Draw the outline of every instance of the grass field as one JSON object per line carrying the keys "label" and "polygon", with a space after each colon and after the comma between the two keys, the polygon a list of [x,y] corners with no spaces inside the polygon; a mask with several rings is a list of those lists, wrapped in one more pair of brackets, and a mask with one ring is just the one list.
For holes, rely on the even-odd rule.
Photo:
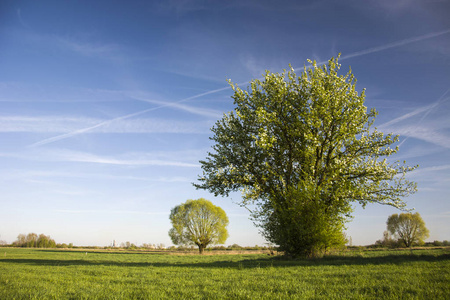
{"label": "grass field", "polygon": [[263,254],[178,255],[154,252],[110,252],[99,250],[76,251],[0,248],[0,299],[158,299],[162,298],[181,299],[296,299],[450,299],[450,249],[440,249],[392,251],[345,251],[319,259],[288,260]]}

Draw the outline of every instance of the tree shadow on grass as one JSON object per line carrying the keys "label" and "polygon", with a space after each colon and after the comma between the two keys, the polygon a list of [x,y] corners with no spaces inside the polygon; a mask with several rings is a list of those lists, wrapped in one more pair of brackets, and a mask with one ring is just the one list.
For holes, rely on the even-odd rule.
{"label": "tree shadow on grass", "polygon": [[57,259],[34,259],[30,258],[18,259],[0,259],[0,263],[8,263],[41,266],[98,266],[121,267],[169,267],[192,268],[225,268],[240,269],[263,268],[314,266],[373,265],[380,265],[387,264],[399,265],[412,262],[441,262],[450,260],[450,254],[429,255],[401,254],[399,255],[392,255],[368,257],[348,256],[327,256],[323,258],[313,259],[305,259],[289,260],[282,257],[273,257],[249,259],[221,261],[205,262],[198,261],[194,262],[189,262],[189,256],[181,262],[171,262],[151,261],[151,256],[148,261],[141,262],[125,261],[100,260],[82,259],[67,260]]}

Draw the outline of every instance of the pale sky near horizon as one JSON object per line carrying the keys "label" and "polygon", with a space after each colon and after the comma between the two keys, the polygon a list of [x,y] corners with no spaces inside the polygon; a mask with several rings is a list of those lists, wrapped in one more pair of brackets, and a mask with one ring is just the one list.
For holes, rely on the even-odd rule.
{"label": "pale sky near horizon", "polygon": [[[230,79],[244,88],[251,79],[261,77],[265,70],[280,72],[291,64],[299,73],[308,58],[322,63],[341,52],[341,74],[345,74],[350,66],[358,81],[357,90],[366,89],[366,106],[376,108],[379,113],[375,125],[381,132],[400,134],[400,152],[394,157],[420,167],[408,177],[418,183],[418,193],[405,199],[409,207],[420,213],[430,231],[430,240],[450,240],[450,11],[450,1],[401,0],[353,1],[23,1],[2,0],[0,7],[0,239],[12,243],[20,233],[45,233],[60,243],[106,246],[114,241],[171,245],[169,216],[171,208],[189,199],[206,198],[225,210],[230,220],[228,245],[236,243],[245,246],[266,243],[252,222],[246,209],[238,206],[240,193],[228,198],[216,197],[191,185],[201,173],[200,162],[211,148],[210,129],[223,114],[233,109],[232,91],[225,80]],[[355,245],[367,245],[381,239],[388,216],[399,211],[389,206],[369,205],[364,209],[355,204],[354,219],[348,223],[347,234]]]}

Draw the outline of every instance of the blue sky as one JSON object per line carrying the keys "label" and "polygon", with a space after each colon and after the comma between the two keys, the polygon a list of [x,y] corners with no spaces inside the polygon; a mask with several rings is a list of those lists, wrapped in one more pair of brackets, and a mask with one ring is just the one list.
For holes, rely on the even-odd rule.
{"label": "blue sky", "polygon": [[[0,3],[0,238],[12,243],[20,233],[36,232],[51,235],[56,241],[81,245],[110,245],[113,240],[119,242],[171,244],[168,234],[170,209],[188,199],[207,198],[224,209],[230,218],[228,244],[252,245],[265,243],[248,217],[248,211],[238,206],[240,193],[228,198],[216,198],[191,186],[201,172],[199,162],[211,148],[210,129],[223,114],[233,109],[229,79],[243,87],[252,79],[261,77],[264,71],[280,72],[290,64],[300,70],[308,58],[323,62],[341,52],[342,74],[350,67],[358,80],[357,89],[367,88],[366,105],[380,111],[375,125],[382,132],[400,134],[400,150],[396,158],[421,167],[408,177],[417,182],[419,191],[405,201],[421,214],[431,232],[430,240],[450,240],[450,34],[449,1],[215,1],[6,1]],[[382,237],[387,217],[398,210],[388,206],[368,205],[365,210],[355,205],[354,219],[348,225],[347,233],[357,245],[371,244]]]}

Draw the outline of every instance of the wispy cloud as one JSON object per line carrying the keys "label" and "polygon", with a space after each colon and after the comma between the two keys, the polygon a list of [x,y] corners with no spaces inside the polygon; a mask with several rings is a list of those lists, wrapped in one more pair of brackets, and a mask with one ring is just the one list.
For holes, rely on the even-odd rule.
{"label": "wispy cloud", "polygon": [[409,160],[410,158],[414,158],[423,157],[431,155],[439,155],[443,152],[447,150],[446,149],[439,146],[433,146],[426,143],[421,143],[419,144],[415,144],[410,146],[406,148],[402,148],[395,156],[395,160],[399,160],[400,161],[405,160]]}
{"label": "wispy cloud", "polygon": [[445,30],[427,34],[398,41],[379,46],[370,48],[345,55],[341,56],[341,60],[357,57],[374,53],[386,50],[403,46],[409,44],[433,38],[444,35],[450,33],[450,29]]}
{"label": "wispy cloud", "polygon": [[173,176],[169,177],[159,176],[150,176],[146,177],[142,176],[126,175],[119,175],[108,173],[71,172],[59,171],[47,171],[25,170],[9,170],[6,172],[0,172],[0,181],[14,181],[18,180],[22,181],[26,180],[28,181],[41,182],[44,180],[44,182],[53,184],[53,181],[45,181],[47,179],[59,179],[63,178],[82,179],[93,180],[91,179],[100,180],[138,181],[149,182],[169,183],[184,182],[191,182],[193,179],[181,176]]}
{"label": "wispy cloud", "polygon": [[116,45],[110,44],[96,43],[77,40],[73,38],[62,37],[58,36],[51,37],[55,42],[63,48],[84,56],[88,56],[108,58],[117,58],[117,54],[119,51],[119,47]]}
{"label": "wispy cloud", "polygon": [[[447,133],[442,131],[449,126],[448,116],[446,112],[443,119],[441,115],[442,112],[439,112],[439,116],[430,122],[424,123],[424,121],[430,113],[432,113],[437,107],[442,105],[445,102],[450,99],[447,95],[450,91],[449,89],[441,95],[433,104],[427,106],[416,108],[416,109],[379,126],[380,129],[391,131],[407,137],[398,145],[401,146],[410,137],[420,139],[448,149],[450,149],[450,138]],[[420,120],[415,119],[412,121],[408,122],[408,120],[414,117],[420,117]],[[400,122],[405,122],[406,124],[401,125]]]}
{"label": "wispy cloud", "polygon": [[33,117],[27,116],[0,116],[0,132],[31,132],[40,133],[63,132],[71,131],[80,127],[80,125],[86,126],[87,124],[91,125],[98,123],[96,119],[54,116]]}
{"label": "wispy cloud", "polygon": [[389,121],[378,126],[381,129],[386,128],[392,125],[408,119],[415,116],[425,112],[431,111],[430,110],[435,107],[434,103],[433,105],[423,106],[425,107],[420,107],[416,109],[401,116],[393,119]]}
{"label": "wispy cloud", "polygon": [[430,167],[420,168],[416,170],[412,173],[410,173],[416,175],[430,172],[436,173],[434,172],[450,170],[450,164],[447,164],[445,165],[434,166]]}
{"label": "wispy cloud", "polygon": [[117,157],[103,156],[89,153],[66,150],[56,150],[51,152],[51,156],[57,160],[73,162],[78,162],[113,165],[134,166],[164,166],[187,167],[199,167],[199,165],[193,163],[178,161],[166,158],[161,158],[161,156],[153,154],[143,153],[128,154]]}
{"label": "wispy cloud", "polygon": [[382,127],[386,127],[412,117],[422,113],[424,113],[420,121],[423,121],[428,115],[432,110],[450,98],[446,96],[450,91],[450,89],[449,89],[443,93],[433,104],[415,109],[415,110],[406,114],[396,118],[381,125],[379,126]]}
{"label": "wispy cloud", "polygon": [[20,37],[24,41],[31,44],[35,47],[48,48],[57,49],[66,53],[71,53],[86,57],[93,57],[103,59],[121,61],[127,57],[123,54],[124,50],[123,46],[111,43],[104,43],[94,36],[85,35],[83,36],[65,36],[53,34],[42,34],[32,30],[29,26],[25,26],[24,30],[22,30],[15,32],[10,32],[13,34]]}
{"label": "wispy cloud", "polygon": [[[379,46],[374,47],[354,52],[348,54],[344,54],[340,56],[340,61],[362,56],[371,54],[391,49],[400,47],[417,42],[425,40],[430,39],[450,33],[450,29],[444,30],[427,34],[410,38],[397,41]],[[326,64],[329,60],[317,61],[318,65]],[[297,67],[293,69],[303,69],[303,67]]]}
{"label": "wispy cloud", "polygon": [[419,182],[419,191],[424,191],[432,192],[448,190],[448,187],[450,183],[450,165],[446,164],[444,165],[433,166],[425,167],[420,167],[409,174],[408,178],[415,181]]}
{"label": "wispy cloud", "polygon": [[94,89],[86,88],[51,85],[45,87],[39,84],[33,84],[18,82],[0,82],[0,102],[37,102],[41,103],[50,102],[66,103],[71,102],[108,102],[127,101],[128,99],[125,92],[121,90]]}
{"label": "wispy cloud", "polygon": [[425,126],[406,125],[402,126],[391,127],[389,131],[391,131],[401,136],[406,137],[399,145],[400,148],[407,138],[416,138],[447,149],[450,149],[450,137],[446,134],[439,131],[438,129],[428,128]]}
{"label": "wispy cloud", "polygon": [[27,146],[29,147],[36,147],[51,143],[85,133],[89,132],[100,127],[108,125],[114,122],[123,120],[140,115],[144,114],[153,110],[158,109],[156,108],[151,108],[149,109],[148,109],[129,114],[125,115],[112,119],[100,122],[92,126],[87,127],[72,131],[65,134],[60,135],[45,139]]}
{"label": "wispy cloud", "polygon": [[54,137],[48,138],[32,144],[28,147],[36,147],[51,143],[85,133],[86,133],[103,126],[109,125],[115,122],[127,119],[141,115],[153,111],[163,108],[168,107],[175,105],[210,94],[212,94],[229,88],[222,88],[220,89],[213,90],[182,99],[178,101],[165,103],[155,107],[129,114],[101,122],[89,127],[87,127],[70,132],[60,135]]}
{"label": "wispy cloud", "polygon": [[28,29],[30,28],[28,24],[25,21],[22,16],[22,13],[20,8],[16,10],[17,14],[17,17],[19,22],[23,27]]}
{"label": "wispy cloud", "polygon": [[[180,103],[208,95],[213,94],[229,89],[229,87],[225,87],[223,88],[215,89],[176,101],[167,103],[151,108],[122,116],[98,123],[98,124],[80,129],[50,138],[45,139],[30,145],[30,147],[37,147],[72,137],[78,135],[86,133],[100,127],[105,126],[117,121],[127,119],[169,106],[176,107],[181,109]],[[341,60],[357,57],[374,53],[398,47],[436,37],[450,33],[450,28],[445,30],[441,31],[406,39],[391,43],[367,49],[341,56]],[[249,82],[245,82],[240,85],[246,84]],[[319,63],[325,63],[324,61]]]}
{"label": "wispy cloud", "polygon": [[127,214],[150,215],[166,215],[169,213],[167,212],[153,212],[145,211],[115,210],[65,210],[62,209],[58,210],[52,210],[57,213],[76,214],[116,214],[120,215]]}
{"label": "wispy cloud", "polygon": [[223,116],[223,112],[211,109],[209,109],[198,107],[191,106],[183,104],[180,102],[165,102],[157,100],[152,99],[145,97],[133,95],[129,95],[130,98],[149,103],[156,104],[161,107],[161,106],[174,108],[183,111],[193,114],[198,115],[205,116],[210,118],[217,119]]}
{"label": "wispy cloud", "polygon": [[[88,132],[93,133],[178,133],[191,134],[208,133],[211,125],[211,121],[188,121],[172,120],[156,118],[139,118],[137,119],[121,120],[102,126],[94,128]],[[21,116],[0,116],[0,132],[22,132],[45,133],[55,133],[72,132],[77,130],[77,128],[90,127],[103,122],[108,121],[95,118],[54,116],[43,116],[39,117]]]}
{"label": "wispy cloud", "polygon": [[191,161],[198,161],[197,151],[194,153],[190,151],[143,153],[127,153],[115,156],[107,155],[99,155],[91,153],[61,149],[43,149],[45,150],[10,153],[0,153],[0,157],[7,157],[19,159],[38,161],[69,162],[100,164],[122,166],[138,166],[142,167],[147,166],[168,166],[194,168],[199,167],[199,164],[195,163],[191,163]]}

